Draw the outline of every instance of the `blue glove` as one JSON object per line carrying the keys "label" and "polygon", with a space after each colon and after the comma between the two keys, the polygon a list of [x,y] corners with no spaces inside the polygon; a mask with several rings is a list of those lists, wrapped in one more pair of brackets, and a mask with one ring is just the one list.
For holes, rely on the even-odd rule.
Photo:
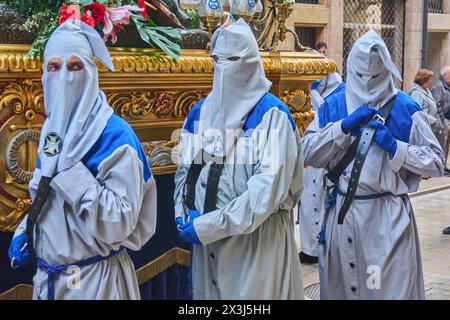
{"label": "blue glove", "polygon": [[25,266],[29,264],[30,260],[29,250],[25,246],[27,242],[27,238],[25,233],[23,233],[13,238],[9,248],[8,253],[9,257],[12,262],[11,266]]}
{"label": "blue glove", "polygon": [[183,219],[182,217],[177,217],[176,219],[177,229],[180,231],[186,228],[193,220],[201,215],[200,212],[193,210],[188,210],[187,215],[187,219]]}
{"label": "blue glove", "polygon": [[187,218],[184,223],[178,226],[179,229],[182,230],[186,229],[189,225],[190,224],[197,218],[201,215],[200,212],[193,210],[188,210],[187,214]]}
{"label": "blue glove", "polygon": [[193,210],[188,210],[188,222],[193,222],[194,220],[195,219],[199,217],[200,215],[201,217],[201,213],[197,211]]}
{"label": "blue glove", "polygon": [[372,119],[374,115],[378,113],[377,110],[363,106],[361,106],[350,115],[343,119],[341,123],[341,127],[342,131],[346,134],[352,133],[352,135],[356,129],[356,133],[360,127],[364,124],[366,124]]}
{"label": "blue glove", "polygon": [[202,244],[199,239],[195,230],[194,224],[192,223],[187,223],[190,225],[186,226],[187,225],[183,226],[185,228],[180,232],[179,236],[183,241],[194,244]]}
{"label": "blue glove", "polygon": [[201,244],[201,243],[196,233],[194,226],[193,221],[201,215],[201,213],[197,211],[193,210],[188,210],[187,215],[188,215],[187,220],[184,224],[179,226],[178,229],[181,231],[179,235],[182,240],[190,243],[197,244]]}
{"label": "blue glove", "polygon": [[378,146],[389,153],[392,158],[395,154],[397,150],[397,141],[392,135],[389,129],[379,121],[371,121],[369,124],[370,127],[375,128],[377,129],[374,135],[373,141],[375,141]]}
{"label": "blue glove", "polygon": [[184,219],[181,217],[177,217],[175,220],[177,227],[178,230],[180,230],[180,228],[183,224],[184,226]]}

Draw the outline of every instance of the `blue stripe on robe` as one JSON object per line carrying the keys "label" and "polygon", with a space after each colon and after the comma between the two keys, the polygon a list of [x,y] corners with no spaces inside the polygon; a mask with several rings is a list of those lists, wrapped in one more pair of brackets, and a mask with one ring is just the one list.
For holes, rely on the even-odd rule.
{"label": "blue stripe on robe", "polygon": [[[97,177],[99,165],[117,149],[125,145],[128,145],[136,150],[139,159],[143,166],[144,180],[146,183],[152,175],[147,159],[138,139],[133,130],[127,122],[114,113],[109,119],[105,128],[96,142],[82,160],[83,164],[88,168],[94,177]],[[38,158],[36,167],[40,169],[41,167],[40,159]]]}
{"label": "blue stripe on robe", "polygon": [[152,175],[145,153],[136,135],[130,125],[126,121],[114,113],[109,119],[105,128],[97,141],[86,155],[82,159],[83,164],[90,170],[95,178],[97,175],[99,165],[117,149],[125,145],[127,145],[135,149],[139,159],[143,165],[144,181],[147,182]]}
{"label": "blue stripe on robe", "polygon": [[[263,97],[252,110],[248,115],[244,125],[242,129],[246,132],[249,132],[259,126],[265,114],[273,108],[277,108],[288,116],[288,118],[294,131],[296,130],[296,125],[294,120],[287,106],[279,99],[270,93],[266,93]],[[195,105],[191,110],[188,115],[185,122],[184,129],[185,130],[191,133],[196,133],[195,123],[199,121],[200,115],[200,111],[205,99],[203,99]]]}

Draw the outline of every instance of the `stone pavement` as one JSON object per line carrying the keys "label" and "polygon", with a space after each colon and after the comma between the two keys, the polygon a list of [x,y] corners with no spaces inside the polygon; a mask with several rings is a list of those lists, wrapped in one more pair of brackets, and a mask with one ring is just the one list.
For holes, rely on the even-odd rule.
{"label": "stone pavement", "polygon": [[[426,294],[426,299],[435,300],[450,300],[450,236],[442,235],[442,230],[446,227],[450,225],[450,177],[443,177],[443,178],[424,180],[420,187],[419,191],[431,190],[448,186],[445,190],[424,195],[419,194],[411,199],[413,206],[418,227],[421,248]],[[317,265],[306,265],[302,264],[302,269],[304,285],[305,288],[319,282],[318,268]],[[297,225],[296,230],[297,245],[299,245],[299,230]]]}

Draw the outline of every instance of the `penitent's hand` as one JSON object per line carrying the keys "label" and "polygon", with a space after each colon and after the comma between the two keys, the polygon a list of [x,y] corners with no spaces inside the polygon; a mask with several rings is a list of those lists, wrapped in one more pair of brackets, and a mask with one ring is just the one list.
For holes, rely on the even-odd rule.
{"label": "penitent's hand", "polygon": [[29,250],[26,246],[27,242],[27,238],[25,233],[23,233],[13,238],[13,239],[10,245],[8,252],[9,257],[11,261],[11,267],[16,268],[19,266],[25,266],[29,264],[30,260]]}
{"label": "penitent's hand", "polygon": [[372,119],[374,115],[378,113],[377,110],[364,106],[360,106],[357,110],[353,112],[353,113],[342,120],[341,125],[342,130],[346,135],[356,130],[357,132],[359,128],[368,123]]}

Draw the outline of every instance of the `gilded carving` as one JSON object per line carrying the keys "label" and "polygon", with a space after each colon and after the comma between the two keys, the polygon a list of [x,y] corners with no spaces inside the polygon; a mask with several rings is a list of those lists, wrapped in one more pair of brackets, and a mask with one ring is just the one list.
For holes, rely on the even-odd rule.
{"label": "gilded carving", "polygon": [[10,73],[36,72],[40,72],[41,68],[41,60],[27,60],[25,51],[22,53],[0,53],[0,73],[5,73],[12,72]]}
{"label": "gilded carving", "polygon": [[282,101],[288,106],[292,113],[293,112],[305,112],[309,110],[310,98],[309,94],[304,91],[305,90],[299,89],[293,89],[291,90],[287,90],[283,91],[281,98]]}
{"label": "gilded carving", "polygon": [[149,114],[152,114],[158,117],[169,117],[178,118],[185,117],[191,108],[207,94],[207,92],[199,91],[189,91],[185,92],[181,91],[158,91],[144,90],[142,91],[135,91],[129,92],[125,91],[117,92],[107,92],[108,100],[109,103],[116,113],[123,117],[128,117],[136,119],[141,118]]}
{"label": "gilded carving", "polygon": [[315,112],[310,110],[311,111],[303,112],[297,112],[292,114],[294,120],[297,125],[300,135],[303,135],[307,128],[309,124],[313,121],[315,114]]}
{"label": "gilded carving", "polygon": [[21,83],[14,83],[7,85],[3,91],[0,95],[0,111],[4,108],[14,111],[17,115],[25,111],[25,109],[33,109],[37,112],[44,112],[43,93],[41,85],[34,83],[31,79],[27,79]]}
{"label": "gilded carving", "polygon": [[0,94],[0,156],[0,206],[0,231],[13,231],[30,205],[28,190],[28,185],[35,167],[39,137],[39,130],[45,118],[43,100],[43,94],[41,85],[28,79],[14,83],[10,83],[5,86]]}
{"label": "gilded carving", "polygon": [[152,106],[156,100],[156,96],[155,92],[149,91],[135,92],[137,91],[129,92],[124,91],[122,92],[113,92],[107,93],[108,98],[108,102],[115,112],[122,117],[140,118],[146,115],[152,111]]}
{"label": "gilded carving", "polygon": [[20,149],[29,142],[33,141],[37,144],[39,143],[40,131],[32,129],[23,131],[16,135],[9,143],[6,154],[6,167],[8,171],[10,176],[8,177],[11,182],[14,181],[19,184],[28,184],[32,177],[33,171],[26,168],[22,168],[20,164]]}
{"label": "gilded carving", "polygon": [[[124,55],[114,55],[114,51],[112,49],[112,58],[115,68],[115,73],[196,73],[211,73],[213,69],[213,61],[209,56],[187,57],[181,57],[177,63],[165,56],[157,55],[136,55],[132,56]],[[105,73],[109,72],[107,68],[97,61],[97,64],[101,72]]]}
{"label": "gilded carving", "polygon": [[174,96],[171,94],[164,92],[160,93],[158,93],[155,103],[152,109],[153,113],[158,116],[168,116],[172,113],[174,106]]}
{"label": "gilded carving", "polygon": [[190,92],[185,92],[180,95],[177,99],[176,103],[175,104],[173,116],[176,117],[186,117],[189,112],[193,106],[206,96],[209,93],[206,91],[188,91]]}
{"label": "gilded carving", "polygon": [[302,136],[307,127],[314,118],[315,113],[310,108],[310,94],[301,89],[292,89],[283,91],[281,99],[289,108],[298,128]]}

